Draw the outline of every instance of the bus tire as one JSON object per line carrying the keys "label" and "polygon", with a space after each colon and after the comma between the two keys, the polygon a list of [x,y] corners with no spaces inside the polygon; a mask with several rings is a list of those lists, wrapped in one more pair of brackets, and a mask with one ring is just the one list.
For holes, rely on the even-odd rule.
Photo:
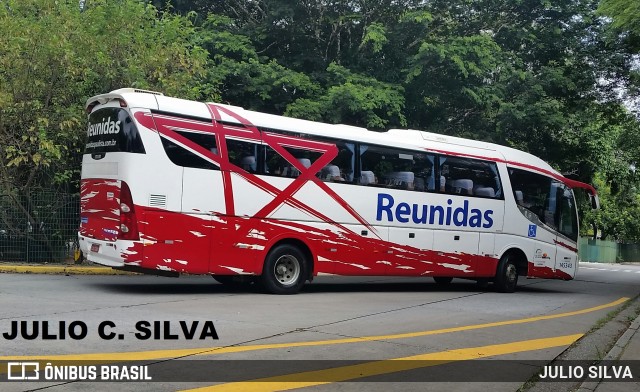
{"label": "bus tire", "polygon": [[277,294],[295,294],[301,289],[305,282],[308,275],[308,263],[307,258],[304,252],[294,245],[286,244],[279,244],[271,250],[266,257],[261,278],[262,285],[268,293]]}
{"label": "bus tire", "polygon": [[448,285],[452,282],[453,278],[451,277],[433,277],[434,280],[436,284],[441,285]]}
{"label": "bus tire", "polygon": [[518,273],[514,258],[509,252],[500,259],[494,283],[496,290],[503,293],[511,293],[515,291],[518,279]]}

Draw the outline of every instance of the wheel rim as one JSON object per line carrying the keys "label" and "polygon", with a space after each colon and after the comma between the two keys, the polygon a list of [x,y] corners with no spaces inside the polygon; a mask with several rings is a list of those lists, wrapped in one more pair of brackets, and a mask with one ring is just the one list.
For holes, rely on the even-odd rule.
{"label": "wheel rim", "polygon": [[512,283],[516,281],[517,277],[517,270],[514,264],[508,264],[506,270],[506,276],[507,282]]}
{"label": "wheel rim", "polygon": [[277,281],[281,284],[286,286],[295,284],[297,282],[301,272],[300,264],[299,260],[295,257],[291,255],[284,255],[279,257],[274,266],[274,274]]}

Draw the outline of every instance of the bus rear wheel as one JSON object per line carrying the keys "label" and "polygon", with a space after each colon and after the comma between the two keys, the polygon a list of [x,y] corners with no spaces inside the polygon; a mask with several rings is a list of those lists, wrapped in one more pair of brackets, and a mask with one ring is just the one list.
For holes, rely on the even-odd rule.
{"label": "bus rear wheel", "polygon": [[511,293],[515,291],[518,279],[518,272],[514,257],[508,253],[501,258],[498,266],[494,284],[498,292]]}
{"label": "bus rear wheel", "polygon": [[261,283],[266,291],[273,294],[295,294],[301,289],[305,282],[308,275],[308,264],[306,255],[296,246],[289,244],[282,244],[273,248],[266,257],[261,278]]}

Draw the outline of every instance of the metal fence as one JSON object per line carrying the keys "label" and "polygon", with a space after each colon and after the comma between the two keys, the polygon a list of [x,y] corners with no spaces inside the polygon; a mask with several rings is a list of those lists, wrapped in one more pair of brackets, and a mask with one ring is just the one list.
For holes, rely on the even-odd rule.
{"label": "metal fence", "polygon": [[590,262],[609,263],[636,262],[640,262],[640,244],[630,243],[621,243],[599,239],[595,240],[590,238],[580,238],[579,253],[581,260]]}
{"label": "metal fence", "polygon": [[30,196],[0,195],[0,261],[23,262],[59,262],[73,259],[74,252],[77,247],[77,232],[79,225],[79,196],[75,194],[69,194],[50,191],[33,192]]}

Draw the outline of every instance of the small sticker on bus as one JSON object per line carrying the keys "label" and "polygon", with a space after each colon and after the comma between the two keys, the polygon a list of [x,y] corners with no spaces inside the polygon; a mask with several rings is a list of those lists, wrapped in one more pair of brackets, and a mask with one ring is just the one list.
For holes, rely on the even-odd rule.
{"label": "small sticker on bus", "polygon": [[535,225],[529,225],[528,233],[528,237],[536,237],[537,233],[537,226]]}

